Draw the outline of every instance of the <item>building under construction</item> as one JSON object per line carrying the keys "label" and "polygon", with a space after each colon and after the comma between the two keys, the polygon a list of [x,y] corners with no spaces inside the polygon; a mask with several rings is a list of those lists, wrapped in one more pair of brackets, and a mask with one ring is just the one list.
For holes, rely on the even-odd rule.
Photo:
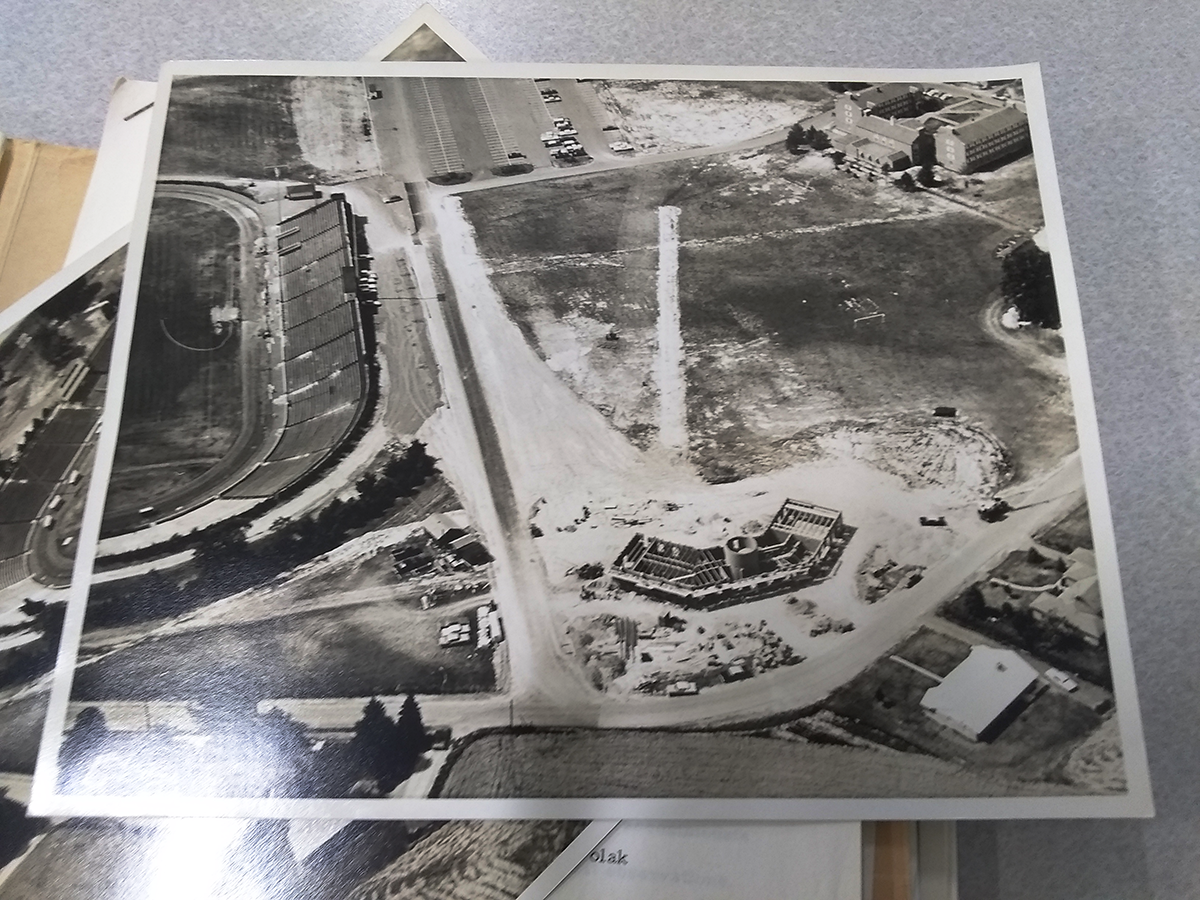
{"label": "building under construction", "polygon": [[798,587],[828,574],[845,543],[845,528],[840,511],[788,498],[762,534],[733,536],[720,546],[699,548],[637,533],[613,563],[611,578],[618,586],[689,607],[715,608]]}

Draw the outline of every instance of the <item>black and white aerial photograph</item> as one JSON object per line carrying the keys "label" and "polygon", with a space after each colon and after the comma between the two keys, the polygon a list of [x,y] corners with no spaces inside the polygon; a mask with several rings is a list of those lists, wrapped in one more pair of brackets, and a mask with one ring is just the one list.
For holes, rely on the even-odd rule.
{"label": "black and white aerial photograph", "polygon": [[[395,65],[176,66],[163,78],[156,112],[162,147],[143,191],[114,345],[119,356],[103,417],[97,478],[106,486],[79,526],[65,524],[72,494],[55,486],[21,523],[28,546],[1,570],[13,579],[75,540],[91,559],[91,584],[77,585],[64,643],[76,656],[54,687],[61,734],[44,748],[34,789],[45,812],[190,815],[452,817],[471,814],[578,818],[600,815],[603,801],[674,801],[673,814],[727,816],[769,799],[782,811],[826,818],[1148,814],[1149,790],[1082,335],[1036,68],[832,81],[758,70],[496,68],[467,62],[418,77]],[[28,490],[25,457],[6,448],[3,490]],[[32,337],[13,353],[63,343]],[[622,815],[665,811],[631,803]]]}
{"label": "black and white aerial photograph", "polygon": [[[394,896],[517,897],[576,840],[587,843],[586,822],[554,821],[413,822],[395,821],[164,820],[150,821],[47,819],[28,815],[32,778],[65,609],[110,362],[113,324],[125,263],[125,245],[99,247],[42,290],[0,316],[0,364],[6,371],[0,390],[4,455],[0,491],[2,571],[0,617],[0,900],[148,900],[168,894],[215,900],[360,900]],[[604,832],[592,826],[593,841],[575,854],[581,858]]]}

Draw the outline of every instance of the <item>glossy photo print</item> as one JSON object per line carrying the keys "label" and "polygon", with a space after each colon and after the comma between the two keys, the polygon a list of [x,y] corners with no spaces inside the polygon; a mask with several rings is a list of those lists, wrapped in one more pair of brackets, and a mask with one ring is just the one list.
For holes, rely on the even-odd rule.
{"label": "glossy photo print", "polygon": [[1149,789],[1083,338],[1037,67],[945,72],[546,66],[192,63],[169,67],[162,82],[115,345],[129,361],[113,371],[98,451],[97,484],[78,539],[88,579],[77,583],[64,634],[80,668],[61,667],[34,790],[35,809],[56,814],[384,817],[813,818],[1148,815]]}

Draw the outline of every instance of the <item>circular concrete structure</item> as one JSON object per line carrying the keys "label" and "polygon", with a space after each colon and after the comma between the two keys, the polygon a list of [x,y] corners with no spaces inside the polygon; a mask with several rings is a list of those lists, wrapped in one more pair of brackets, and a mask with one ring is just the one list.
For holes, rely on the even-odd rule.
{"label": "circular concrete structure", "polygon": [[742,535],[730,538],[725,544],[724,551],[725,561],[734,580],[758,574],[759,569],[758,543],[753,537]]}

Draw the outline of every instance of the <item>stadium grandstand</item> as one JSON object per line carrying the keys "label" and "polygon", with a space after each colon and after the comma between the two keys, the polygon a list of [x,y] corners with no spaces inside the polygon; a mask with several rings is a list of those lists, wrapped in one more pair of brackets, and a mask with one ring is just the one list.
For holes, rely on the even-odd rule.
{"label": "stadium grandstand", "polygon": [[357,236],[350,207],[343,194],[333,194],[330,198],[280,223],[278,236],[283,326],[283,368],[285,389],[279,401],[286,405],[286,423],[275,445],[264,461],[224,495],[235,498],[273,497],[331,454],[352,430],[365,407],[369,383],[366,342],[357,293]]}
{"label": "stadium grandstand", "polygon": [[[30,532],[39,522],[59,485],[96,422],[99,412],[92,408],[58,407],[44,423],[39,423],[20,447],[12,473],[0,483],[0,589],[22,580],[30,574],[26,551]],[[52,515],[43,527],[49,527],[54,523]]]}
{"label": "stadium grandstand", "polygon": [[844,543],[845,526],[839,511],[787,498],[767,528],[758,536],[743,535],[732,537],[721,546],[698,548],[637,533],[613,563],[611,578],[618,586],[646,595],[694,607],[713,608],[800,586],[821,576],[822,571],[831,566]]}

